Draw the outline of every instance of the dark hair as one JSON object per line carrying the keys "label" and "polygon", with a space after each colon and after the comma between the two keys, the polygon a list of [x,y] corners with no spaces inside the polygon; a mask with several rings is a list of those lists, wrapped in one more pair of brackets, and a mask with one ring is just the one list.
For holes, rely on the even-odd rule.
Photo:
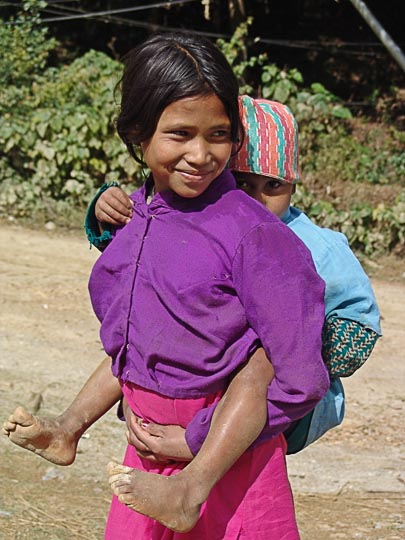
{"label": "dark hair", "polygon": [[237,144],[243,137],[243,129],[239,115],[238,104],[238,84],[235,76],[225,57],[219,49],[207,39],[193,36],[185,33],[173,34],[155,34],[130,51],[124,58],[125,67],[121,81],[121,108],[117,121],[117,131],[130,153],[138,162],[142,163],[141,159],[136,153],[136,148],[141,142],[150,138],[153,134],[163,110],[172,103],[183,98],[215,94],[222,102],[231,122],[231,141]]}

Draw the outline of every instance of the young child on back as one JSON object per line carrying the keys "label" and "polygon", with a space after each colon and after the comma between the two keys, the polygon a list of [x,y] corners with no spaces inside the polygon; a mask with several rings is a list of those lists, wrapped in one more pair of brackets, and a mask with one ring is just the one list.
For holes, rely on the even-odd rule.
{"label": "young child on back", "polygon": [[288,453],[295,453],[316,440],[326,431],[341,422],[344,412],[344,392],[339,377],[351,376],[367,359],[381,333],[379,311],[369,279],[350,248],[346,237],[341,233],[317,226],[302,212],[290,204],[296,183],[301,180],[299,161],[298,128],[294,117],[289,108],[278,102],[261,99],[253,99],[246,95],[240,97],[241,115],[245,129],[245,141],[240,151],[231,158],[230,166],[236,178],[238,186],[276,215],[303,241],[310,250],[318,273],[325,282],[325,323],[323,335],[323,356],[331,378],[330,390],[313,411],[297,422],[292,424],[287,431]]}
{"label": "young child on back", "polygon": [[[183,531],[183,539],[238,539],[242,535],[259,540],[299,539],[285,464],[286,445],[282,432],[292,421],[308,413],[326,392],[329,381],[320,352],[324,310],[324,284],[316,272],[308,249],[281,221],[237,188],[233,176],[225,168],[241,137],[236,78],[221,52],[209,42],[189,36],[167,34],[151,38],[128,54],[122,81],[122,100],[117,129],[132,156],[145,162],[152,174],[143,187],[133,195],[133,217],[126,226],[114,228],[113,239],[93,267],[89,287],[93,308],[101,323],[101,338],[128,406],[146,422],[187,426],[199,411],[219,402],[212,420],[212,428],[198,455],[189,463],[155,463],[140,457],[132,446],[128,446],[123,466],[109,464],[110,482],[115,494],[106,530],[106,539],[178,538],[171,530]],[[91,410],[83,424],[102,413],[103,405],[87,392]],[[13,441],[12,434],[25,425],[13,416],[3,429]],[[244,400],[243,410],[248,415],[234,417],[240,398]],[[94,380],[108,379],[104,362]],[[260,443],[251,445],[266,423]],[[38,451],[32,438],[25,447]],[[234,389],[245,388],[243,396]]]}

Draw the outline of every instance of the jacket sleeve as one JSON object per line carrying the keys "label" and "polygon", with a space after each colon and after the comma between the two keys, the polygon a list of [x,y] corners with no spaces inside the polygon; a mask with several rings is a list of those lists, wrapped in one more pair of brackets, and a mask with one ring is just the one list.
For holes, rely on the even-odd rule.
{"label": "jacket sleeve", "polygon": [[[321,355],[322,346],[321,339],[324,317],[324,282],[317,274],[309,251],[293,232],[280,222],[261,223],[244,238],[237,250],[233,263],[233,272],[235,288],[244,307],[248,322],[259,338],[274,368],[275,376],[268,390],[268,423],[258,441],[270,438],[284,431],[290,424],[312,410],[329,389],[329,377]],[[214,407],[200,411],[188,426],[186,432],[186,440],[192,452],[198,451],[208,431]]]}

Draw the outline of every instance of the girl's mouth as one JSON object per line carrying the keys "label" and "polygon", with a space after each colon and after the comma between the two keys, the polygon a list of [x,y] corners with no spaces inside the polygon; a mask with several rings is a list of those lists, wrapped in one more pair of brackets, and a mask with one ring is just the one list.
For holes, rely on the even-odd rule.
{"label": "girl's mouth", "polygon": [[178,174],[179,173],[184,177],[189,179],[192,181],[202,181],[206,179],[206,177],[212,174],[212,171],[192,171],[178,170]]}

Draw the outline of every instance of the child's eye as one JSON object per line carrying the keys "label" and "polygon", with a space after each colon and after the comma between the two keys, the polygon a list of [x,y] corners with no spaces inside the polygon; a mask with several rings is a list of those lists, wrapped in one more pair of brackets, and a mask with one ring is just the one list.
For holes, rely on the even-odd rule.
{"label": "child's eye", "polygon": [[269,180],[271,181],[267,182],[266,187],[267,189],[272,190],[278,189],[282,184],[279,181],[275,180]]}
{"label": "child's eye", "polygon": [[236,178],[236,184],[239,189],[245,190],[249,187],[247,182],[243,180],[241,180]]}

